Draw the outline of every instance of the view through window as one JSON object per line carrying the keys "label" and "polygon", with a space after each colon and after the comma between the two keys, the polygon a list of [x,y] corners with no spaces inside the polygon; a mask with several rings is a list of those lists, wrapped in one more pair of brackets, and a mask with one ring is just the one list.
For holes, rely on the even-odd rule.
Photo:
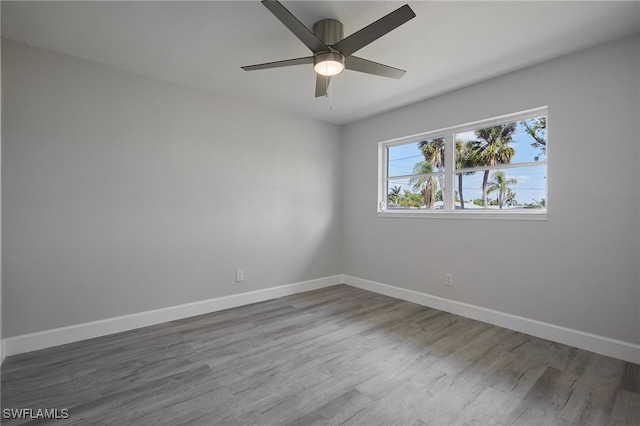
{"label": "view through window", "polygon": [[504,213],[547,213],[547,108],[538,109],[431,132],[405,139],[380,143],[381,169],[379,212],[410,212],[417,213],[473,211]]}

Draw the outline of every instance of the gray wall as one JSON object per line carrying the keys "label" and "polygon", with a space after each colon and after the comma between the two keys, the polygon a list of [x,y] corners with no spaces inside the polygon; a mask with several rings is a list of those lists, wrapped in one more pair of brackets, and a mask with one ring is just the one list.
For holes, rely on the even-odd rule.
{"label": "gray wall", "polygon": [[[12,336],[328,276],[340,273],[341,173],[339,128],[283,112],[258,108],[230,99],[145,77],[76,58],[3,40],[2,174],[5,337]],[[246,283],[235,283],[235,269],[244,268]]]}
{"label": "gray wall", "polygon": [[[516,72],[407,107],[343,127],[344,159],[344,202],[343,273],[362,278],[628,342],[640,343],[640,234],[639,167],[640,131],[638,125],[640,114],[640,44],[637,36],[597,47]],[[548,220],[543,222],[479,220],[380,218],[376,216],[377,178],[377,142],[532,108],[549,105]],[[444,287],[444,273],[454,273],[454,288]]]}
{"label": "gray wall", "polygon": [[[258,107],[59,54],[3,40],[2,51],[2,161],[4,337],[8,337],[105,318],[343,273],[629,342],[640,343],[640,127],[639,39],[634,37],[571,55],[337,129],[333,126]],[[377,142],[384,140],[544,105],[549,105],[549,216],[546,222],[377,218]],[[243,285],[233,282],[236,267],[244,268],[248,281]],[[454,274],[454,288],[443,287],[445,271]]]}

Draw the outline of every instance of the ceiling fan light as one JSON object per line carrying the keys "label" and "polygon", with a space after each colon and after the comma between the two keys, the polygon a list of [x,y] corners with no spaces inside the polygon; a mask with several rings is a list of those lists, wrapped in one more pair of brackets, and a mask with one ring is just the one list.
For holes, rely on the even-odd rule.
{"label": "ceiling fan light", "polygon": [[321,53],[315,56],[314,61],[314,71],[318,74],[324,76],[334,76],[339,74],[345,69],[344,58],[341,54],[333,52],[324,52],[326,53]]}

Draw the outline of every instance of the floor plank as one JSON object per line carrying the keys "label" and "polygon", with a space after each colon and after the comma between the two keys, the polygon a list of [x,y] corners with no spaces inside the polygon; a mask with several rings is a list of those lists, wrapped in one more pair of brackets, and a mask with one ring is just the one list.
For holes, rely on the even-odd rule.
{"label": "floor plank", "polygon": [[222,311],[6,358],[2,368],[2,408],[68,408],[69,419],[56,420],[4,419],[3,424],[102,425],[275,425],[516,425],[640,425],[640,366],[345,285],[339,285]]}

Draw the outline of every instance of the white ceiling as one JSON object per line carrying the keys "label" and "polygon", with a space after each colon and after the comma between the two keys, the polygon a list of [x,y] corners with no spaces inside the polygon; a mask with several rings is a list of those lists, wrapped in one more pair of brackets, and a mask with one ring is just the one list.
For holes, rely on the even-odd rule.
{"label": "white ceiling", "polygon": [[[546,1],[408,1],[417,17],[359,51],[356,56],[408,70],[400,81],[346,70],[332,81],[331,99],[314,97],[315,75],[310,65],[246,72],[240,66],[311,55],[306,47],[262,5],[257,1],[212,1],[46,2],[2,1],[2,35],[10,39],[92,60],[139,73],[238,98],[252,103],[294,112],[336,124],[344,124],[575,51],[640,32],[640,1]],[[329,18],[341,20],[347,36],[406,3],[397,1],[285,1],[281,3],[309,28],[318,20]]]}

